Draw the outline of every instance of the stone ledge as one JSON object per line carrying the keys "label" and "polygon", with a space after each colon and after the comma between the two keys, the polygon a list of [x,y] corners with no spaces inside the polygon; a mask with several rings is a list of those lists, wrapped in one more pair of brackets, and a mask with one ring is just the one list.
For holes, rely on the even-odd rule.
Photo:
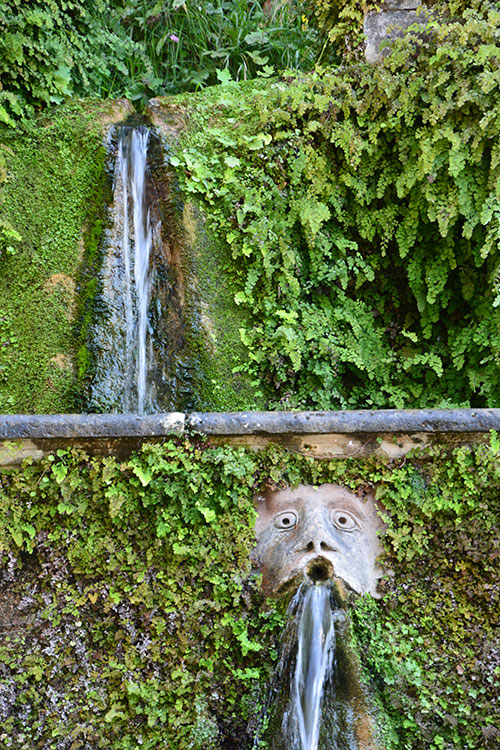
{"label": "stone ledge", "polygon": [[73,438],[144,437],[162,436],[175,432],[180,433],[184,432],[185,417],[183,413],[174,412],[170,413],[143,416],[135,414],[102,414],[72,415],[68,414],[42,415],[0,415],[0,440],[12,440],[28,438],[41,438],[45,439],[58,438],[69,439]]}
{"label": "stone ledge", "polygon": [[196,413],[188,414],[186,418],[186,427],[208,435],[266,435],[279,434],[388,433],[455,432],[487,432],[492,429],[500,430],[500,409],[435,409],[395,410],[318,411],[282,412],[246,412]]}
{"label": "stone ledge", "polygon": [[160,437],[189,430],[209,435],[242,435],[362,433],[487,432],[492,429],[500,431],[500,409],[425,409],[407,410],[390,409],[384,410],[322,411],[301,411],[195,412],[188,414],[177,412],[148,415],[126,414],[106,414],[0,415],[0,441],[23,439],[74,439]]}
{"label": "stone ledge", "polygon": [[212,445],[243,445],[255,450],[263,449],[272,443],[279,444],[289,451],[317,458],[341,458],[377,455],[392,459],[406,455],[410,450],[438,444],[451,448],[460,445],[472,445],[487,442],[490,429],[500,431],[500,409],[431,409],[427,410],[395,410],[323,412],[268,412],[194,413],[190,414],[172,413],[143,416],[133,414],[59,415],[0,415],[0,467],[6,468],[16,466],[26,459],[37,460],[60,449],[78,448],[94,455],[112,455],[124,459],[145,442],[161,443],[170,435],[188,432],[205,434]]}

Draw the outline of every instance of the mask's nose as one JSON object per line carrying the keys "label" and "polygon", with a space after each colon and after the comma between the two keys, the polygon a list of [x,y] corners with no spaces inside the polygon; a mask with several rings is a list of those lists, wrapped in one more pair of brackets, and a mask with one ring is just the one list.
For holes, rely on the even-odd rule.
{"label": "mask's nose", "polygon": [[319,538],[318,537],[312,538],[303,546],[299,549],[296,549],[296,551],[305,552],[309,552],[319,554],[326,552],[333,551],[338,551],[333,542],[329,537],[325,535],[325,537]]}
{"label": "mask's nose", "polygon": [[327,527],[328,517],[324,512],[316,510],[307,512],[301,520],[300,518],[298,538],[293,551],[299,553],[312,553],[318,555],[338,551],[338,548]]}

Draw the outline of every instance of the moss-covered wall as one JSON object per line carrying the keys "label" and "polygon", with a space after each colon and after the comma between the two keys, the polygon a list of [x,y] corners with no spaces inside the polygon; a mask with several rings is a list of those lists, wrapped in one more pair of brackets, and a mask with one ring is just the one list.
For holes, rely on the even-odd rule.
{"label": "moss-covered wall", "polygon": [[164,192],[164,209],[180,286],[185,324],[185,346],[189,367],[189,394],[184,403],[190,410],[234,411],[261,408],[265,402],[259,378],[250,378],[246,372],[248,355],[239,330],[249,324],[248,312],[236,303],[235,298],[238,288],[235,283],[230,246],[214,233],[210,213],[193,195],[181,189],[177,172],[172,166],[177,163],[176,153],[199,125],[191,97],[173,97],[168,99],[153,99],[148,104],[146,115],[160,137],[170,181],[169,189]]}
{"label": "moss-covered wall", "polygon": [[[0,140],[6,147],[7,177],[3,190],[1,216],[11,224],[21,236],[21,240],[13,244],[14,254],[4,254],[0,259],[0,412],[21,413],[44,413],[79,410],[77,379],[86,370],[85,349],[79,347],[85,342],[89,323],[88,298],[95,294],[95,259],[103,226],[105,199],[105,137],[112,123],[124,119],[131,108],[127,101],[105,103],[71,102],[36,120],[27,129],[12,133],[6,129],[0,133]],[[84,258],[94,267],[90,279],[83,272]]]}
{"label": "moss-covered wall", "polygon": [[[170,193],[166,208],[182,277],[188,363],[183,361],[191,391],[178,408],[209,410],[261,408],[305,409],[498,407],[500,400],[500,273],[498,200],[499,78],[498,74],[500,14],[490,3],[479,4],[442,24],[437,16],[427,34],[398,39],[390,55],[375,66],[351,61],[342,66],[236,84],[230,81],[195,94],[152,100],[146,111],[164,139]],[[71,362],[77,362],[79,377],[88,371],[88,353],[82,340],[71,341],[70,323],[63,322],[69,291],[65,264],[54,265],[66,240],[65,263],[75,254],[102,161],[91,138],[82,147],[86,115],[68,116],[64,108],[20,140],[12,139],[11,178],[6,187],[6,218],[36,251],[29,273],[20,266],[35,250],[1,258],[4,295],[10,298],[1,325],[12,396],[3,385],[3,399],[9,411],[67,411],[73,398],[68,392]],[[42,292],[55,309],[45,330],[38,320],[47,307]],[[52,350],[36,358],[35,341]],[[86,225],[91,246],[97,236]],[[80,315],[87,329],[88,307]],[[19,281],[12,282],[17,262]]]}
{"label": "moss-covered wall", "polygon": [[[0,413],[46,413],[77,412],[88,407],[88,381],[92,374],[91,332],[93,320],[99,312],[99,269],[111,184],[105,141],[113,124],[125,120],[133,110],[125,99],[114,102],[74,102],[52,109],[21,132],[0,131],[0,143],[4,143],[8,170],[0,214],[22,237],[11,245],[16,252],[0,256],[0,339],[2,359],[0,373]],[[264,404],[260,386],[242,373],[248,357],[238,330],[248,322],[248,313],[236,304],[229,247],[208,232],[206,216],[182,194],[168,159],[186,125],[186,106],[173,104],[156,112],[151,106],[149,114],[162,139],[164,155],[156,153],[153,174],[164,232],[164,242],[182,312],[181,355],[171,366],[180,385],[179,408],[225,410],[256,408]]]}
{"label": "moss-covered wall", "polygon": [[90,748],[249,748],[275,659],[285,602],[262,602],[247,559],[252,545],[253,494],[263,486],[334,481],[356,492],[373,486],[388,525],[381,600],[349,595],[348,602],[353,642],[360,655],[363,675],[374,704],[382,749],[483,750],[498,747],[497,704],[500,683],[499,600],[500,444],[493,433],[490,446],[449,450],[433,448],[426,453],[394,459],[313,460],[273,447],[259,453],[245,448],[211,447],[201,438],[173,438],[161,445],[147,446],[124,462],[64,451],[23,469],[1,474],[0,550],[3,565],[0,604],[1,739],[5,747]]}

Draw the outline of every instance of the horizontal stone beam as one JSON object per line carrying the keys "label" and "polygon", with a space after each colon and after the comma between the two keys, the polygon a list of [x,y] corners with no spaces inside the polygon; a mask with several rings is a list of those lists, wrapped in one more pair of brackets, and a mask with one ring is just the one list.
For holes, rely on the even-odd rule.
{"label": "horizontal stone beam", "polygon": [[97,438],[120,437],[148,437],[163,436],[173,432],[184,432],[185,417],[183,413],[172,412],[172,413],[149,415],[127,414],[75,414],[35,415],[0,415],[0,440],[13,440],[23,438],[43,438],[47,439],[56,438]]}
{"label": "horizontal stone beam", "polygon": [[449,447],[475,444],[486,441],[490,430],[500,431],[500,409],[431,409],[427,410],[397,410],[322,412],[246,412],[224,413],[171,413],[142,416],[133,414],[51,415],[0,415],[0,467],[18,466],[26,457],[36,460],[59,449],[78,448],[92,454],[126,457],[145,442],[161,442],[170,434],[199,433],[207,436],[212,445],[242,445],[258,450],[272,443],[280,444],[289,451],[318,458],[339,458],[378,455],[391,459],[406,455],[412,449],[433,444],[444,444]]}
{"label": "horizontal stone beam", "polygon": [[500,409],[431,409],[403,410],[388,410],[329,411],[269,412],[249,412],[193,413],[186,416],[186,426],[208,435],[268,435],[290,433],[309,434],[350,433],[400,433],[455,432],[462,433],[479,432],[484,433],[492,429],[500,430]]}

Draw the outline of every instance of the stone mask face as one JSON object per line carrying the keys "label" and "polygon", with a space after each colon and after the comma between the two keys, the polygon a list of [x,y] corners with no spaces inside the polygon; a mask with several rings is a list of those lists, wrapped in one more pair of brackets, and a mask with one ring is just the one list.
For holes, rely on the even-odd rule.
{"label": "stone mask face", "polygon": [[258,516],[256,524],[257,546],[253,554],[253,559],[263,576],[263,591],[268,594],[276,593],[303,571],[315,582],[334,577],[342,579],[355,591],[361,594],[369,593],[377,597],[376,586],[381,573],[376,564],[376,558],[380,551],[377,532],[383,531],[384,526],[378,515],[373,496],[367,496],[361,499],[339,485],[325,484],[318,487],[302,485],[295,490],[287,489],[276,492],[268,490],[254,498]]}

